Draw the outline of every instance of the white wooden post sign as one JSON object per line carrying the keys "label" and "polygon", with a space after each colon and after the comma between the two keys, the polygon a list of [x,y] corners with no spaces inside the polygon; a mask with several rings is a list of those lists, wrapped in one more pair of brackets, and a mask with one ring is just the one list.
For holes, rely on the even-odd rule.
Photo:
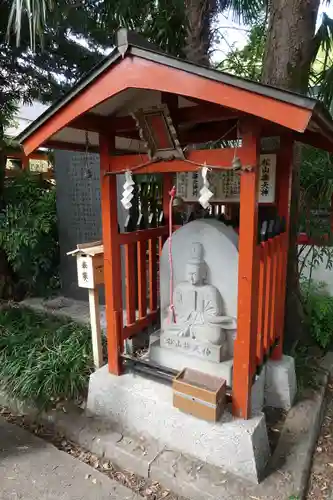
{"label": "white wooden post sign", "polygon": [[[239,202],[240,198],[240,175],[232,170],[227,170],[219,171],[218,169],[209,172],[209,180],[210,188],[214,194],[210,201],[223,203]],[[275,202],[276,176],[276,154],[262,154],[260,157],[260,171],[258,191],[258,201],[263,204]],[[202,177],[199,170],[196,172],[183,172],[177,174],[177,195],[181,197],[185,202],[194,202],[198,200],[200,191],[203,186]]]}
{"label": "white wooden post sign", "polygon": [[93,356],[95,368],[100,368],[103,364],[102,340],[101,335],[100,316],[98,294],[98,290],[97,286],[104,283],[104,250],[102,241],[83,244],[79,244],[75,250],[67,253],[67,255],[76,256],[77,262],[78,283],[79,287],[86,288],[89,290],[89,302],[90,318],[92,337]]}

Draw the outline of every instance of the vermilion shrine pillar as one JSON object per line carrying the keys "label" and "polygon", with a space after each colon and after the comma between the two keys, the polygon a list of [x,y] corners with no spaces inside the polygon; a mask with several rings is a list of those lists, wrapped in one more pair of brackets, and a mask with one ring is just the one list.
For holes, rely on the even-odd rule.
{"label": "vermilion shrine pillar", "polygon": [[106,311],[108,359],[109,371],[114,374],[120,375],[121,371],[120,356],[122,343],[121,339],[122,313],[122,296],[121,273],[121,257],[119,241],[117,204],[117,179],[116,175],[104,175],[111,170],[112,157],[110,155],[110,151],[112,147],[114,148],[115,139],[100,134],[100,160],[101,194],[102,226],[104,251],[104,270]]}
{"label": "vermilion shrine pillar", "polygon": [[284,328],[285,322],[286,279],[287,275],[287,265],[289,244],[290,214],[291,189],[294,142],[291,135],[281,136],[280,143],[280,150],[277,159],[277,167],[276,176],[277,180],[276,193],[276,203],[278,215],[285,221],[285,234],[281,243],[280,254],[282,257],[281,271],[280,296],[278,301],[278,305],[276,328],[278,329],[277,334],[279,341],[272,354],[272,359],[277,360],[281,359],[283,351]]}
{"label": "vermilion shrine pillar", "polygon": [[244,171],[241,175],[240,206],[238,289],[238,303],[237,336],[234,349],[233,384],[233,415],[248,419],[251,411],[251,396],[252,380],[255,364],[258,317],[258,291],[259,265],[257,249],[258,237],[258,191],[260,156],[260,133],[255,124],[246,121],[241,129],[242,137],[242,148],[247,157],[246,165],[252,168],[248,171]]}

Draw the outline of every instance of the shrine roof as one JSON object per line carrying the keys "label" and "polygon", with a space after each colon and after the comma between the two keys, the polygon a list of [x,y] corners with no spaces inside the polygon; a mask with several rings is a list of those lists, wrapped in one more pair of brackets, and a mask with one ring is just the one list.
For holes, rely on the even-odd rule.
{"label": "shrine roof", "polygon": [[[270,129],[270,135],[289,128],[295,135],[295,139],[333,152],[333,122],[330,114],[320,102],[312,98],[255,82],[167,55],[139,35],[122,28],[117,33],[117,46],[110,54],[83,76],[74,87],[18,135],[17,139],[22,145],[27,155],[40,146],[57,147],[69,145],[85,146],[88,131],[88,146],[90,150],[98,150],[98,133],[109,130],[116,134],[116,148],[123,151],[145,151],[144,146],[139,136],[135,135],[134,119],[130,126],[131,114],[135,108],[160,104],[162,95],[171,94],[178,96],[177,108],[187,118],[197,113],[196,126],[202,122],[200,102],[207,107],[209,118],[207,122],[224,120],[231,124],[241,115],[256,117],[269,125],[277,126]],[[219,118],[217,108],[224,111]]]}

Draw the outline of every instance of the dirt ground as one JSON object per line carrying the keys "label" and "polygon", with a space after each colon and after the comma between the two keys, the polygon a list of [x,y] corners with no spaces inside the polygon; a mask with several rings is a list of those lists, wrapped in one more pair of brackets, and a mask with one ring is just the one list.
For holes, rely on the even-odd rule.
{"label": "dirt ground", "polygon": [[328,391],[328,396],[327,407],[320,436],[317,445],[315,454],[313,458],[313,463],[312,472],[309,484],[309,489],[307,499],[310,500],[317,500],[328,499],[333,500],[333,383],[330,383]]}

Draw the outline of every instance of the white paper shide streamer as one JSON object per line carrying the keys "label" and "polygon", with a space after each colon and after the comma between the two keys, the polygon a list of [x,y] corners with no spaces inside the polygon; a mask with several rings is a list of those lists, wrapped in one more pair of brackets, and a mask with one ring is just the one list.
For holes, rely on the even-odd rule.
{"label": "white paper shide streamer", "polygon": [[204,166],[201,171],[202,176],[203,180],[203,186],[201,190],[200,191],[200,197],[198,201],[204,209],[207,209],[210,205],[209,201],[214,195],[214,194],[209,188],[209,183],[207,177],[208,171],[209,171],[208,167]]}
{"label": "white paper shide streamer", "polygon": [[135,183],[132,177],[132,175],[131,171],[127,170],[125,173],[125,182],[123,186],[123,190],[121,202],[123,206],[126,210],[128,210],[132,207],[132,203],[131,202],[134,196],[133,192]]}

